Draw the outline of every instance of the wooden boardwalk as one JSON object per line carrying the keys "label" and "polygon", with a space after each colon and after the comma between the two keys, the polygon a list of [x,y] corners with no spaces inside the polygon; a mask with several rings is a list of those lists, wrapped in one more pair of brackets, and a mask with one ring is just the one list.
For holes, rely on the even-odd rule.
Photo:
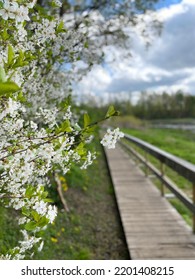
{"label": "wooden boardwalk", "polygon": [[132,259],[195,259],[195,235],[192,234],[192,231],[178,213],[169,203],[165,198],[161,196],[159,191],[154,185],[135,164],[127,153],[118,145],[116,149],[106,150],[106,155],[114,187],[119,210],[130,255]]}

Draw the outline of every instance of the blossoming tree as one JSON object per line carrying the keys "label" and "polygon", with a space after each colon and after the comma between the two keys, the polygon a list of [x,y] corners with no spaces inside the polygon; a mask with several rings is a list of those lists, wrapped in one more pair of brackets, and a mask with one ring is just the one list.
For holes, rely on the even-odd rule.
{"label": "blossoming tree", "polygon": [[[93,126],[87,113],[83,115],[83,127],[79,126],[74,119],[68,94],[72,88],[70,84],[76,74],[67,70],[65,75],[58,68],[65,62],[73,62],[85,55],[86,43],[84,34],[66,28],[65,24],[55,12],[61,5],[60,1],[51,1],[53,9],[43,9],[36,5],[36,1],[11,1],[5,0],[0,2],[0,123],[0,195],[1,203],[16,210],[20,213],[19,223],[24,239],[18,242],[18,246],[12,248],[0,258],[11,259],[21,259],[25,257],[25,251],[34,249],[36,245],[40,250],[43,246],[43,242],[39,236],[39,231],[46,227],[48,223],[52,223],[57,215],[57,208],[50,203],[45,187],[51,184],[47,176],[52,173],[57,179],[59,173],[66,174],[70,169],[72,164],[78,164],[82,170],[93,162],[95,155],[88,150],[87,144],[93,131]],[[112,137],[106,135],[103,141],[104,145],[112,142]],[[116,114],[113,108],[110,108],[105,118]],[[114,141],[123,135],[117,130],[115,134]]]}
{"label": "blossoming tree", "polygon": [[[0,202],[6,207],[11,207],[19,213],[18,221],[24,238],[19,241],[17,246],[8,250],[8,252],[0,252],[0,258],[9,259],[24,259],[26,251],[43,248],[43,242],[38,233],[49,224],[53,223],[58,211],[49,198],[45,187],[51,184],[49,178],[52,174],[57,182],[61,173],[65,175],[71,168],[72,164],[77,164],[82,169],[86,169],[97,156],[89,150],[88,144],[92,137],[94,126],[98,123],[92,123],[87,112],[83,116],[83,126],[79,125],[72,109],[70,97],[72,82],[81,78],[94,62],[99,62],[102,58],[102,52],[98,51],[98,42],[101,42],[102,34],[98,33],[100,41],[95,40],[96,29],[99,18],[95,20],[93,14],[92,18],[82,10],[84,0],[77,3],[78,11],[76,19],[70,12],[68,17],[64,15],[66,7],[70,8],[70,2],[57,0],[49,1],[38,1],[40,5],[37,5],[36,0],[0,0],[0,133]],[[121,19],[124,23],[124,18],[115,19],[117,10],[118,15],[124,14],[125,5],[129,3],[142,3],[139,1],[127,1],[119,1],[111,11],[114,16],[103,21],[107,24],[107,29],[104,29],[104,39],[110,39],[106,31],[115,34],[120,31]],[[114,148],[117,140],[124,135],[116,128],[114,131],[108,130],[101,142],[105,147]],[[79,60],[83,61],[89,66],[84,72],[63,65],[73,64]],[[105,119],[118,114],[111,105],[106,114]],[[91,1],[94,5],[101,4],[103,8],[108,7],[108,1]],[[95,22],[93,29],[87,28],[90,24]],[[113,19],[117,28],[113,30]]]}

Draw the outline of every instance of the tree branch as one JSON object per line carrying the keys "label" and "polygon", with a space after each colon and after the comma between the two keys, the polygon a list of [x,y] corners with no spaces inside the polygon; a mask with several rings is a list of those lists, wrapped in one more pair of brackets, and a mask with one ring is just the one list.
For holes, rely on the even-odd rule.
{"label": "tree branch", "polygon": [[58,176],[56,172],[54,172],[54,179],[57,185],[57,191],[59,195],[60,199],[64,209],[66,212],[70,212],[70,210],[65,199],[63,195],[61,181],[60,181]]}

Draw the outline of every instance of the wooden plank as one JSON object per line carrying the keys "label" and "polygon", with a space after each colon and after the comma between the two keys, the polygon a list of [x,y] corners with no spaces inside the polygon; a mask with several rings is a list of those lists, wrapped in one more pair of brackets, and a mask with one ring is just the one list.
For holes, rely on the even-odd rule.
{"label": "wooden plank", "polygon": [[178,213],[160,193],[158,189],[154,185],[135,164],[127,153],[118,145],[114,150],[105,150],[110,171],[115,191],[115,193],[128,247],[132,259],[195,259],[195,237],[192,233],[192,229],[189,227]]}

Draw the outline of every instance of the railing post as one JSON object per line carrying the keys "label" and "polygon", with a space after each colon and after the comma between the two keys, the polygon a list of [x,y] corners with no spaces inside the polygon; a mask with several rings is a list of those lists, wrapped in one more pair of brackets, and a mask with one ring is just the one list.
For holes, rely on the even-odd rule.
{"label": "railing post", "polygon": [[[164,166],[163,162],[161,162],[160,167],[161,177],[163,177],[165,172],[165,164]],[[161,182],[161,195],[164,196],[165,192],[164,188],[164,184],[165,183]]]}
{"label": "railing post", "polygon": [[149,168],[148,167],[148,154],[146,150],[145,153],[145,176],[148,177]]}
{"label": "railing post", "polygon": [[[195,184],[194,182],[192,188],[193,186],[193,203],[195,206]],[[195,213],[193,213],[193,232],[195,235]]]}
{"label": "railing post", "polygon": [[[135,157],[135,164],[138,165],[139,165],[139,161],[140,162],[138,158],[139,157]],[[138,152],[138,149],[136,145],[135,144],[134,150],[135,148],[135,152],[139,153]]]}

